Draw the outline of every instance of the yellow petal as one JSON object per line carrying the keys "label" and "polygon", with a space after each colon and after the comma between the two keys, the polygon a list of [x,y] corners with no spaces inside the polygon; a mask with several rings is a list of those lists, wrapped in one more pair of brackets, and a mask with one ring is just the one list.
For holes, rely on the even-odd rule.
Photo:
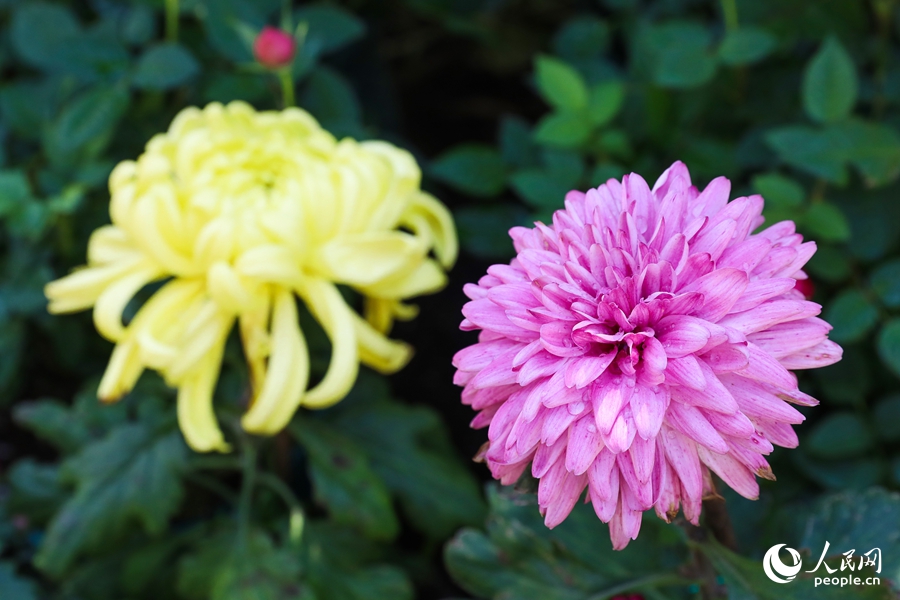
{"label": "yellow petal", "polygon": [[314,316],[321,324],[330,338],[332,346],[331,362],[323,380],[306,394],[302,401],[303,405],[312,408],[325,408],[343,399],[355,382],[358,371],[358,349],[353,318],[353,312],[347,305],[336,287],[331,283],[317,279],[309,279],[303,290],[299,290]]}
{"label": "yellow petal", "polygon": [[405,275],[415,270],[427,252],[427,246],[420,240],[408,234],[400,232],[368,232],[351,236],[344,236],[325,245],[319,251],[315,265],[322,275],[331,280],[356,286],[373,285],[386,278]]}
{"label": "yellow petal", "polygon": [[92,306],[108,286],[112,285],[116,280],[135,270],[147,269],[148,262],[138,259],[134,259],[95,267],[91,266],[77,269],[68,275],[45,285],[44,292],[49,301],[48,311],[53,314],[72,312],[83,310]]}
{"label": "yellow petal", "polygon": [[413,272],[396,277],[387,278],[368,286],[360,286],[360,291],[369,296],[390,299],[398,299],[425,294],[432,293],[443,288],[447,282],[447,277],[444,271],[434,260],[426,259]]}
{"label": "yellow petal", "polygon": [[370,324],[354,313],[353,317],[354,323],[354,329],[359,343],[360,358],[363,363],[384,374],[391,374],[401,369],[407,364],[413,353],[411,346],[402,342],[391,340],[375,329]]}
{"label": "yellow petal", "polygon": [[271,341],[268,329],[268,325],[271,308],[271,294],[269,290],[265,290],[253,307],[240,315],[239,322],[242,344],[250,373],[251,386],[254,397],[258,395],[265,378],[266,370],[266,360],[271,352]]}
{"label": "yellow petal", "polygon": [[127,225],[128,232],[136,241],[142,250],[152,257],[158,264],[172,274],[183,276],[197,275],[201,269],[173,247],[162,230],[162,217],[156,196],[147,196],[139,199],[134,206],[133,218]]}
{"label": "yellow petal", "polygon": [[448,269],[455,263],[458,253],[458,240],[455,226],[452,216],[447,208],[432,196],[424,192],[418,192],[401,220],[401,224],[406,225],[418,235],[425,235],[433,241],[436,256],[443,267]]}
{"label": "yellow petal", "polygon": [[133,246],[126,232],[114,225],[101,226],[91,234],[88,245],[88,263],[93,266],[134,259],[140,256],[139,250]]}
{"label": "yellow petal", "polygon": [[176,279],[167,283],[151,297],[138,312],[126,331],[126,335],[137,342],[140,360],[148,367],[163,369],[174,361],[178,354],[177,339],[184,331],[188,324],[194,321],[204,303],[202,282],[195,280],[184,280]]}
{"label": "yellow petal", "polygon": [[213,395],[220,368],[224,346],[224,338],[220,343],[211,349],[202,362],[179,387],[177,402],[177,414],[180,427],[188,444],[198,452],[218,451],[227,453],[231,448],[224,440],[213,409]]}
{"label": "yellow petal", "polygon": [[387,299],[372,297],[366,297],[364,300],[364,313],[366,321],[378,332],[385,334],[389,332],[394,320],[408,321],[413,319],[418,315],[419,311],[418,306],[414,305],[406,304],[394,299]]}
{"label": "yellow petal", "polygon": [[232,266],[220,260],[209,267],[206,279],[208,292],[219,308],[227,312],[238,314],[248,309],[253,301],[253,296],[250,282],[236,273]]}
{"label": "yellow petal", "polygon": [[277,284],[287,287],[297,287],[302,285],[303,276],[296,258],[286,247],[275,245],[265,245],[249,250],[240,255],[235,262],[235,270],[238,274],[253,278],[258,281]]}
{"label": "yellow petal", "polygon": [[98,332],[109,340],[117,342],[123,339],[125,335],[125,329],[122,323],[122,313],[135,294],[147,284],[161,277],[163,273],[156,267],[147,263],[138,266],[131,272],[113,282],[101,293],[96,302],[93,314],[93,319]]}
{"label": "yellow petal", "polygon": [[206,300],[200,312],[183,332],[176,344],[178,348],[178,354],[162,372],[169,382],[178,385],[192,373],[202,363],[204,358],[216,347],[223,342],[232,326],[234,317],[221,311],[212,301]]}
{"label": "yellow petal", "polygon": [[249,432],[260,434],[274,434],[284,428],[290,420],[300,403],[308,382],[309,374],[309,359],[305,340],[299,326],[295,299],[293,293],[285,289],[281,289],[275,294],[272,322],[271,345],[272,349],[265,378],[260,392],[242,419],[242,426]]}
{"label": "yellow petal", "polygon": [[136,343],[129,338],[124,341],[116,344],[98,389],[98,397],[105,402],[113,402],[118,400],[133,388],[145,367],[140,360]]}

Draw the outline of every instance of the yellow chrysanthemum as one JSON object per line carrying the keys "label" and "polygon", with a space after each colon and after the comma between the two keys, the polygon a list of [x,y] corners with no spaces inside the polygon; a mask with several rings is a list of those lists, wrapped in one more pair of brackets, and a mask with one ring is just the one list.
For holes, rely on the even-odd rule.
{"label": "yellow chrysanthemum", "polygon": [[[452,220],[445,207],[420,189],[421,173],[411,154],[381,141],[336,140],[305,111],[257,112],[245,103],[183,109],[166,133],[154,136],[138,160],[121,162],[110,175],[112,225],[95,230],[88,245],[88,265],[45,287],[51,313],[64,313],[92,307],[97,330],[116,345],[98,391],[102,400],[113,401],[130,391],[145,368],[157,369],[178,392],[178,420],[189,444],[198,451],[228,450],[213,412],[212,399],[227,336],[237,318],[251,377],[254,398],[241,423],[247,431],[269,435],[283,428],[300,405],[321,409],[342,399],[354,383],[360,361],[382,372],[395,372],[409,360],[410,347],[385,336],[395,318],[412,318],[416,311],[401,300],[440,289],[446,282],[445,270],[456,260],[457,244]],[[332,360],[322,381],[308,390],[309,359],[303,334],[299,328],[295,296],[299,296],[332,340]],[[167,280],[126,326],[121,312],[140,288],[156,280]],[[365,319],[346,304],[335,284],[349,285],[365,297]]]}

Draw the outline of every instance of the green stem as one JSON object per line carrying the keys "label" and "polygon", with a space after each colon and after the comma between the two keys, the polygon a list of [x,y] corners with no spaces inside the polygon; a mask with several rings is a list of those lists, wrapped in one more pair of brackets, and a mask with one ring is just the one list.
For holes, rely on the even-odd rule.
{"label": "green stem", "polygon": [[179,0],[165,0],[166,24],[166,39],[170,42],[177,42],[178,38],[179,12]]}
{"label": "green stem", "polygon": [[735,31],[739,28],[737,7],[736,0],[721,0],[721,4],[727,31]]}
{"label": "green stem", "polygon": [[243,466],[242,458],[228,455],[198,455],[191,458],[190,463],[192,467],[196,469],[215,470],[241,470]]}
{"label": "green stem", "polygon": [[669,586],[680,585],[686,586],[696,583],[694,580],[688,579],[672,573],[659,573],[639,578],[613,586],[589,597],[585,600],[606,600],[616,595],[649,587]]}
{"label": "green stem", "polygon": [[284,108],[292,107],[295,106],[294,86],[290,67],[279,69],[278,76],[281,83],[283,98],[283,102]]}
{"label": "green stem", "polygon": [[280,478],[270,473],[260,473],[258,476],[258,483],[266,486],[280,497],[289,509],[290,513],[289,538],[292,543],[298,542],[302,535],[304,520],[304,516],[301,504],[289,486]]}
{"label": "green stem", "polygon": [[190,473],[185,476],[187,480],[204,488],[218,495],[230,503],[237,504],[237,495],[230,489],[214,478],[200,473]]}
{"label": "green stem", "polygon": [[253,492],[257,478],[257,450],[251,439],[247,440],[243,448],[242,465],[243,477],[238,508],[238,542],[240,547],[246,550],[249,546],[249,542]]}

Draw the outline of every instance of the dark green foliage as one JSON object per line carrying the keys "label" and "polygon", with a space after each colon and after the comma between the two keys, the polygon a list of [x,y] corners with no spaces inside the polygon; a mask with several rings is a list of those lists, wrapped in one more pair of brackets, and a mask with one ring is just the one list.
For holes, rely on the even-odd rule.
{"label": "dark green foliage", "polygon": [[[759,560],[771,545],[783,542],[815,560],[828,539],[832,566],[846,550],[880,545],[885,560],[881,581],[897,580],[898,499],[900,454],[900,6],[889,0],[695,0],[574,2],[379,0],[288,2],[277,0],[179,0],[178,35],[168,27],[163,0],[0,0],[0,583],[0,600],[400,600],[474,597],[508,600],[598,600],[636,592],[651,600],[696,598],[709,573],[698,575],[697,558],[704,555],[730,599],[889,598],[886,587],[814,588],[806,575],[788,586],[769,582]],[[819,247],[807,270],[845,360],[813,374],[800,374],[800,387],[822,401],[797,428],[801,447],[770,456],[778,482],[763,484],[760,500],[752,504],[723,489],[739,533],[739,552],[688,539],[681,528],[646,514],[641,536],[622,553],[610,550],[607,527],[583,504],[554,531],[545,528],[531,492],[480,486],[488,471],[467,461],[487,434],[468,432],[469,410],[459,408],[448,358],[471,337],[442,337],[459,321],[460,285],[513,255],[508,229],[551,219],[570,189],[584,190],[635,170],[651,182],[675,160],[685,160],[699,188],[720,174],[732,179],[733,196],[760,193],[768,223],[789,219]],[[463,252],[451,289],[424,303],[421,317],[395,334],[417,345],[416,363],[389,382],[365,370],[347,400],[324,412],[301,411],[286,433],[268,440],[239,433],[248,379],[237,344],[229,351],[217,393],[216,410],[234,450],[231,455],[199,456],[187,449],[175,423],[174,394],[151,372],[123,402],[101,406],[94,392],[111,350],[86,315],[48,316],[43,286],[83,262],[89,233],[109,221],[107,178],[118,161],[131,159],[186,106],[243,99],[260,109],[282,108],[278,78],[253,63],[252,41],[263,25],[282,26],[303,38],[291,74],[297,102],[337,136],[389,140],[415,153],[424,173],[424,186],[453,209]],[[315,379],[321,376],[329,349],[306,322]]]}

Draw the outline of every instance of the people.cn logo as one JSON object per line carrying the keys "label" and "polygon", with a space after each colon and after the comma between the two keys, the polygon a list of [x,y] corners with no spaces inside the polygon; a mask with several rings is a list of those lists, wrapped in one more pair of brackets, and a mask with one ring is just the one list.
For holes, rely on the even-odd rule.
{"label": "people.cn logo", "polygon": [[[783,544],[779,544],[770,548],[766,553],[763,560],[763,565],[764,571],[767,577],[774,582],[782,584],[792,581],[800,571],[802,567],[802,562],[801,557],[798,551]],[[786,565],[779,556],[779,551],[783,548],[788,551],[794,563],[793,565]]]}

